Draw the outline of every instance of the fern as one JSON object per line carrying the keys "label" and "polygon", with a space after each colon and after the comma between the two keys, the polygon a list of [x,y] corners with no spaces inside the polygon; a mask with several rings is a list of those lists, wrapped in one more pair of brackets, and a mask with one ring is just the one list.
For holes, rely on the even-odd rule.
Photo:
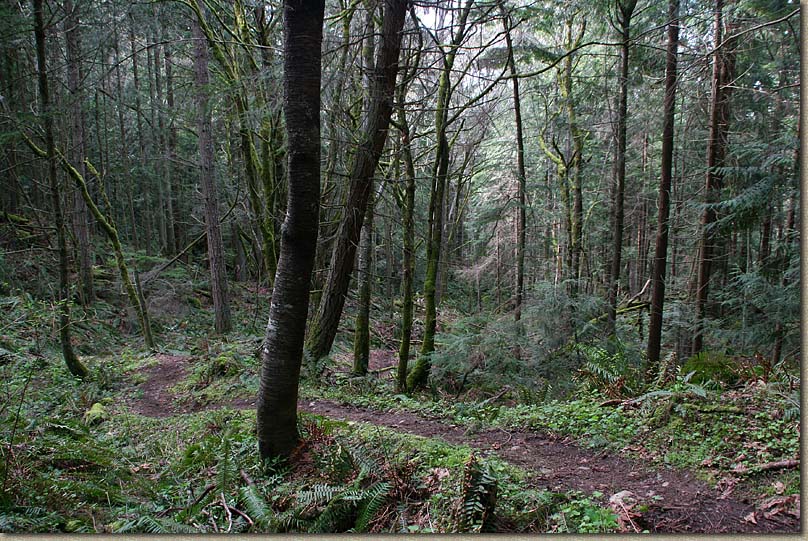
{"label": "fern", "polygon": [[199,533],[199,530],[191,526],[187,525],[165,518],[156,518],[146,515],[124,524],[120,529],[116,530],[116,533],[128,533],[141,532],[155,534],[190,533]]}
{"label": "fern", "polygon": [[489,527],[491,519],[494,515],[497,492],[497,484],[496,479],[485,464],[480,462],[472,453],[465,465],[461,499],[457,514],[455,532],[465,532],[478,533],[483,531]]}
{"label": "fern", "polygon": [[384,481],[375,484],[366,490],[353,530],[357,533],[362,533],[366,531],[370,523],[376,516],[382,506],[387,500],[392,487],[388,482]]}
{"label": "fern", "polygon": [[263,496],[255,485],[241,486],[239,492],[239,496],[247,513],[251,518],[256,526],[261,527],[267,526],[276,516],[272,509],[268,506]]}

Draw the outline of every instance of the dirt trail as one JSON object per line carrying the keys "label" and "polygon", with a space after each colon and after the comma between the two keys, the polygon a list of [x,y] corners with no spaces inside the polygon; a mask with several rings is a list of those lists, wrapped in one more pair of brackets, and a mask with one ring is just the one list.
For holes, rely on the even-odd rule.
{"label": "dirt trail", "polygon": [[[464,444],[487,453],[494,453],[509,462],[531,472],[531,483],[534,487],[558,492],[576,490],[589,494],[595,491],[603,492],[605,498],[627,489],[650,508],[635,520],[640,527],[654,532],[749,533],[800,532],[799,521],[788,515],[779,514],[767,519],[760,512],[756,513],[757,525],[744,519],[756,509],[753,503],[722,496],[688,472],[668,469],[654,470],[637,460],[607,452],[584,448],[570,442],[535,432],[492,429],[470,432],[464,427],[431,420],[410,412],[381,412],[326,400],[300,400],[300,410],[336,419],[368,423],[387,427],[400,432],[438,439],[454,444]],[[158,417],[226,406],[247,409],[254,407],[254,400],[239,399],[226,404],[197,407],[179,407],[168,389],[187,374],[187,359],[178,356],[158,355],[161,364],[146,370],[147,381],[141,385],[143,396],[131,402],[132,409],[146,416]]]}

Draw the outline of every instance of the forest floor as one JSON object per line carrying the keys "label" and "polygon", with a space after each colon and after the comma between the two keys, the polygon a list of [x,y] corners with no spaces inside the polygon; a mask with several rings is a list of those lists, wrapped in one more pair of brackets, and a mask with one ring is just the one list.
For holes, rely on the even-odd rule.
{"label": "forest floor", "polygon": [[[501,427],[475,429],[426,417],[418,413],[403,411],[382,411],[326,399],[304,399],[299,402],[299,410],[333,419],[386,427],[395,431],[467,446],[488,455],[492,454],[529,472],[527,482],[532,488],[557,492],[580,491],[587,494],[598,494],[609,500],[627,531],[725,533],[753,533],[798,532],[800,527],[798,515],[785,512],[756,512],[756,505],[746,498],[738,499],[707,484],[688,471],[670,468],[654,469],[642,461],[601,449],[591,449],[577,445],[568,438],[532,431],[505,429]],[[187,377],[191,370],[192,356],[168,354],[157,354],[158,363],[145,369],[138,396],[130,399],[129,404],[133,411],[145,416],[157,418],[220,408],[254,409],[255,399],[240,398],[208,403],[196,403],[179,400],[173,389]],[[386,369],[383,355],[377,349],[370,369]],[[637,502],[647,502],[639,513]]]}

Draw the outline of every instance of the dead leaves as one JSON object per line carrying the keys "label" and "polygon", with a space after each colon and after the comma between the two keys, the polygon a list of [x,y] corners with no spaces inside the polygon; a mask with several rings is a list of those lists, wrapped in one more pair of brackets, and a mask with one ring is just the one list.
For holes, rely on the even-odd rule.
{"label": "dead leaves", "polygon": [[617,516],[618,525],[621,532],[628,532],[639,533],[642,531],[635,520],[641,517],[641,514],[632,510],[637,505],[637,497],[630,491],[624,490],[614,494],[609,499],[610,506]]}
{"label": "dead leaves", "polygon": [[770,498],[762,503],[757,510],[751,512],[744,517],[744,522],[756,524],[760,517],[770,520],[779,515],[788,515],[799,520],[800,516],[800,494],[793,494],[787,496],[781,495]]}

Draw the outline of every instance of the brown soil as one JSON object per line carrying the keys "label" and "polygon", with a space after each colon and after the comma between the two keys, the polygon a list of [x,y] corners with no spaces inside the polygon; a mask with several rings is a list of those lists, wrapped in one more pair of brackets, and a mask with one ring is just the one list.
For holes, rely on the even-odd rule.
{"label": "brown soil", "polygon": [[[800,531],[799,519],[785,513],[771,514],[768,518],[749,501],[725,497],[696,478],[691,472],[668,469],[653,469],[638,460],[615,454],[581,447],[572,442],[533,432],[494,429],[472,432],[464,427],[435,421],[410,412],[381,412],[326,400],[302,400],[299,404],[300,410],[336,419],[347,420],[384,426],[400,432],[466,445],[480,450],[483,454],[494,453],[509,462],[531,472],[530,483],[536,488],[562,492],[576,490],[589,494],[599,490],[607,501],[611,495],[627,490],[649,508],[640,515],[631,514],[636,527],[654,532],[733,533],[795,533]],[[151,417],[164,417],[197,409],[193,407],[179,407],[169,388],[185,377],[187,359],[179,356],[158,355],[161,365],[146,369],[147,381],[141,385],[142,397],[129,402],[136,412]],[[225,406],[247,409],[255,407],[254,400],[237,399],[228,404],[206,406],[210,408]],[[746,519],[752,512],[755,523]]]}

